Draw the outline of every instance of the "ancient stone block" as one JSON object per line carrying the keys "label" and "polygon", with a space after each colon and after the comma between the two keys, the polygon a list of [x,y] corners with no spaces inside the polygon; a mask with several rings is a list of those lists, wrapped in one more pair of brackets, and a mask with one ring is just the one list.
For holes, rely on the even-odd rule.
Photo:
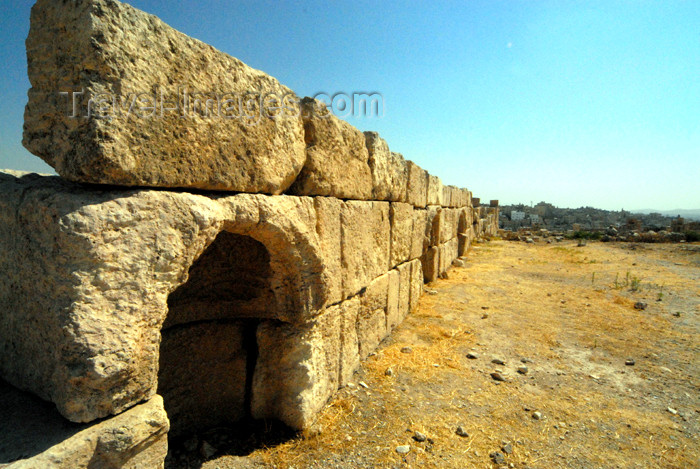
{"label": "ancient stone block", "polygon": [[[175,316],[166,322],[172,325],[204,320],[236,319],[237,315],[302,323],[317,314],[327,303],[328,295],[326,265],[316,231],[314,203],[311,199],[243,194],[213,198],[193,194],[143,190],[121,191],[98,191],[77,186],[54,177],[27,176],[20,178],[0,174],[0,355],[0,375],[10,383],[55,403],[62,414],[72,421],[88,421],[122,411],[155,394],[161,326],[166,320],[170,302]],[[231,241],[230,235],[250,237],[248,246],[256,246],[256,256],[243,256],[218,263],[218,256],[204,256],[205,262],[192,266],[207,248],[219,249]],[[386,244],[382,273],[388,265],[388,207],[384,207],[385,226],[380,239]],[[198,307],[210,293],[214,296],[206,310]]]}
{"label": "ancient stone block", "polygon": [[167,451],[167,436],[169,425],[161,397],[157,395],[147,401],[111,418],[88,424],[79,425],[67,423],[52,405],[0,382],[0,465],[9,469],[32,469],[41,468],[64,469],[87,468],[122,468],[127,469],[162,468]]}
{"label": "ancient stone block", "polygon": [[428,220],[430,224],[428,228],[429,230],[430,246],[435,246],[440,245],[442,241],[445,223],[445,216],[443,208],[438,206],[428,206],[427,210],[428,212]]}
{"label": "ancient stone block", "polygon": [[409,312],[413,312],[417,309],[419,300],[423,292],[424,276],[422,269],[422,263],[417,259],[410,262],[411,266],[410,289]]}
{"label": "ancient stone block", "polygon": [[420,260],[421,260],[425,283],[433,282],[437,279],[440,272],[439,269],[439,257],[440,251],[437,246],[433,246],[428,249]]}
{"label": "ancient stone block", "polygon": [[443,208],[441,212],[441,223],[439,237],[440,243],[444,243],[455,237],[456,238],[459,220],[459,213],[457,209]]}
{"label": "ancient stone block", "polygon": [[371,280],[381,275],[389,270],[390,237],[389,202],[382,202],[346,201],[343,206],[341,213],[341,231],[342,249],[341,256],[343,272],[343,291],[346,298],[355,294],[368,285]]}
{"label": "ancient stone block", "polygon": [[471,244],[471,236],[467,233],[460,233],[458,236],[458,257],[462,257],[467,254]]}
{"label": "ancient stone block", "polygon": [[413,162],[407,159],[408,174],[407,197],[407,202],[412,204],[416,207],[424,208],[427,204],[428,177],[428,173]]}
{"label": "ancient stone block", "polygon": [[411,262],[406,262],[397,266],[399,277],[398,308],[399,320],[399,324],[410,310],[411,302],[411,289],[412,267]]}
{"label": "ancient stone block", "polygon": [[413,240],[413,207],[411,204],[394,202],[390,206],[391,236],[391,244],[390,267],[392,268],[401,263],[405,262],[410,259]]}
{"label": "ancient stone block", "polygon": [[360,361],[359,350],[359,342],[357,330],[357,323],[361,305],[360,298],[356,296],[330,308],[337,308],[337,313],[340,317],[340,345],[339,368],[339,385],[342,386],[347,384],[352,378],[353,374],[359,366]]}
{"label": "ancient stone block", "polygon": [[301,430],[309,427],[318,413],[338,387],[341,347],[341,329],[342,319],[338,308],[329,308],[309,324],[296,325],[270,321],[261,322],[257,330],[258,359],[256,363],[252,384],[251,413],[254,418],[276,418],[295,429]]}
{"label": "ancient stone block", "polygon": [[53,167],[62,177],[75,181],[104,184],[185,188],[279,194],[292,184],[307,158],[297,96],[273,78],[210,46],[176,31],[155,17],[115,0],[86,0],[75,2],[39,0],[32,9],[30,31],[26,42],[29,78],[32,85],[25,113],[23,145]]}
{"label": "ancient stone block", "polygon": [[346,122],[336,118],[322,103],[306,97],[302,102],[302,115],[304,126],[307,158],[301,172],[287,193],[298,195],[329,196],[343,199],[372,200],[372,176],[368,162],[369,157],[364,134]]}
{"label": "ancient stone block", "polygon": [[378,345],[387,336],[387,313],[389,282],[389,274],[387,273],[373,280],[367,287],[360,299],[361,305],[357,321],[357,333],[359,349],[359,355],[361,359],[366,358]]}
{"label": "ancient stone block", "polygon": [[372,199],[396,202],[406,202],[406,194],[408,178],[408,170],[406,162],[401,154],[397,153],[391,152],[386,142],[375,132],[364,132],[369,157],[368,161],[372,176]]}
{"label": "ancient stone block", "polygon": [[439,177],[432,175],[428,175],[427,202],[428,205],[443,205],[443,186],[441,181]]}
{"label": "ancient stone block", "polygon": [[317,218],[316,229],[323,254],[323,258],[325,269],[328,274],[327,280],[328,292],[328,297],[327,302],[331,304],[339,302],[344,298],[342,281],[343,275],[343,271],[341,263],[341,211],[344,204],[341,200],[335,198],[325,197],[314,197],[314,202]]}
{"label": "ancient stone block", "polygon": [[411,249],[410,258],[413,259],[420,258],[430,245],[430,232],[426,229],[427,223],[426,219],[428,215],[428,210],[422,209],[413,209],[413,233],[411,237]]}
{"label": "ancient stone block", "polygon": [[402,316],[399,311],[399,295],[400,275],[398,269],[393,269],[387,274],[389,278],[388,281],[387,305],[386,326],[387,331],[391,332],[401,321]]}

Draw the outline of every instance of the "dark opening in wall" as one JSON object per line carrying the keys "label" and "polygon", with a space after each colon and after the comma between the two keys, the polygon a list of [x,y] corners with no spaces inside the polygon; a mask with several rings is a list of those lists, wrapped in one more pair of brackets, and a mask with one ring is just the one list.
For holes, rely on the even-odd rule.
{"label": "dark opening in wall", "polygon": [[163,396],[165,408],[171,423],[170,440],[198,438],[214,430],[245,439],[257,430],[258,425],[250,420],[250,408],[253,373],[258,354],[256,335],[260,320],[274,317],[276,302],[271,286],[270,254],[264,245],[251,237],[222,231],[190,268],[188,281],[172,292],[168,299],[169,312],[163,326],[159,360],[158,393]]}

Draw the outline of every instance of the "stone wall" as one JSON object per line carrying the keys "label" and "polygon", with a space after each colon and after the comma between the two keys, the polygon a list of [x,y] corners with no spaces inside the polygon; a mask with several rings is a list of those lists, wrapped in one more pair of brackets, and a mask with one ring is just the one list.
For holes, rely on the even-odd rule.
{"label": "stone wall", "polygon": [[[498,207],[481,207],[468,190],[442,184],[441,180],[395,152],[374,132],[363,133],[330,114],[317,100],[299,98],[277,81],[127,5],[111,0],[75,0],[71,2],[38,1],[33,8],[27,50],[31,88],[25,116],[25,146],[53,166],[61,177],[0,175],[0,376],[10,384],[54,403],[66,420],[86,422],[123,413],[146,400],[169,414],[171,436],[250,418],[278,419],[295,429],[306,429],[334,392],[349,381],[362,360],[416,307],[424,285],[448,271],[454,260],[466,254],[473,239],[496,234]],[[66,86],[94,93],[141,91],[138,86],[163,86],[177,81],[201,89],[281,93],[296,114],[268,116],[259,123],[197,115],[191,118],[146,119],[133,115],[109,119],[67,117],[58,93]],[[183,189],[207,189],[194,194]]]}

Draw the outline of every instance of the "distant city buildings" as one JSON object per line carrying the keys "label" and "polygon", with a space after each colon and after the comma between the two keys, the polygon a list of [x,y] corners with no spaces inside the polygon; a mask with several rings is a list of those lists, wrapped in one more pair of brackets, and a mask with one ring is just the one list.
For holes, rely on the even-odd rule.
{"label": "distant city buildings", "polygon": [[500,227],[504,229],[517,230],[521,228],[534,227],[545,228],[551,231],[597,231],[604,232],[613,229],[622,233],[629,232],[662,231],[681,232],[696,229],[697,222],[689,222],[681,218],[665,216],[659,213],[641,214],[633,214],[625,210],[611,211],[587,207],[573,209],[567,208],[558,208],[548,202],[541,202],[533,206],[529,206],[522,204],[501,206],[500,217]]}

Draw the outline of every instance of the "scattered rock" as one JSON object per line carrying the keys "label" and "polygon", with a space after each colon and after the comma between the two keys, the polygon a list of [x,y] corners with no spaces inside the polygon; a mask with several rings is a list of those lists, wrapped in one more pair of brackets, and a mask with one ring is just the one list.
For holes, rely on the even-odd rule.
{"label": "scattered rock", "polygon": [[503,465],[506,464],[505,456],[501,452],[497,451],[493,452],[489,455],[493,462],[499,465]]}
{"label": "scattered rock", "polygon": [[671,407],[669,407],[668,406],[667,411],[673,415],[677,415],[678,413],[679,412],[675,409]]}
{"label": "scattered rock", "polygon": [[214,456],[214,455],[217,451],[217,449],[215,448],[210,444],[206,441],[203,441],[200,450],[201,455],[206,459],[208,459]]}
{"label": "scattered rock", "polygon": [[456,267],[464,267],[465,264],[463,260],[459,259],[455,259],[452,264]]}
{"label": "scattered rock", "polygon": [[501,447],[502,451],[506,454],[511,454],[513,453],[513,449],[511,444],[510,443],[506,443]]}
{"label": "scattered rock", "polygon": [[676,317],[681,317],[681,312],[676,312],[672,313],[673,316]]}
{"label": "scattered rock", "polygon": [[634,304],[634,308],[638,310],[644,310],[647,308],[647,304],[643,302],[637,302]]}
{"label": "scattered rock", "polygon": [[506,380],[501,373],[497,372],[493,372],[489,375],[491,376],[493,380],[500,382],[505,382]]}
{"label": "scattered rock", "polygon": [[385,375],[388,376],[393,376],[393,369],[391,368],[387,368],[385,371]]}
{"label": "scattered rock", "polygon": [[532,414],[532,418],[536,420],[541,420],[543,417],[542,413],[538,411],[537,411]]}
{"label": "scattered rock", "polygon": [[518,373],[524,375],[528,373],[528,367],[524,366],[520,366],[522,367],[518,367],[517,370]]}
{"label": "scattered rock", "polygon": [[458,426],[456,429],[455,433],[459,436],[462,437],[468,437],[469,435],[467,431],[461,426]]}
{"label": "scattered rock", "polygon": [[406,346],[401,348],[401,353],[412,353],[413,351],[411,347]]}
{"label": "scattered rock", "polygon": [[466,357],[470,359],[478,359],[479,357],[478,353],[474,352],[470,352],[466,354]]}
{"label": "scattered rock", "polygon": [[410,453],[411,448],[409,445],[401,445],[396,447],[396,452],[400,454],[407,454],[409,451]]}
{"label": "scattered rock", "polygon": [[630,358],[626,360],[625,363],[626,366],[634,366],[635,364],[635,360]]}
{"label": "scattered rock", "polygon": [[500,365],[504,365],[506,364],[505,361],[499,358],[494,358],[492,361],[492,363]]}
{"label": "scattered rock", "polygon": [[484,313],[481,318],[481,319],[485,319],[489,317],[488,313]]}
{"label": "scattered rock", "polygon": [[481,306],[481,309],[483,310],[487,310],[490,308],[487,306]]}
{"label": "scattered rock", "polygon": [[358,384],[362,387],[367,389],[369,387],[364,381],[360,381]]}
{"label": "scattered rock", "polygon": [[416,431],[413,436],[413,439],[418,442],[423,442],[427,440],[427,436],[424,434],[418,431]]}
{"label": "scattered rock", "polygon": [[425,289],[425,293],[429,295],[436,295],[438,294],[437,290],[429,289]]}
{"label": "scattered rock", "polygon": [[520,359],[521,362],[525,364],[529,363],[533,363],[531,362],[533,361],[528,358],[524,357]]}

